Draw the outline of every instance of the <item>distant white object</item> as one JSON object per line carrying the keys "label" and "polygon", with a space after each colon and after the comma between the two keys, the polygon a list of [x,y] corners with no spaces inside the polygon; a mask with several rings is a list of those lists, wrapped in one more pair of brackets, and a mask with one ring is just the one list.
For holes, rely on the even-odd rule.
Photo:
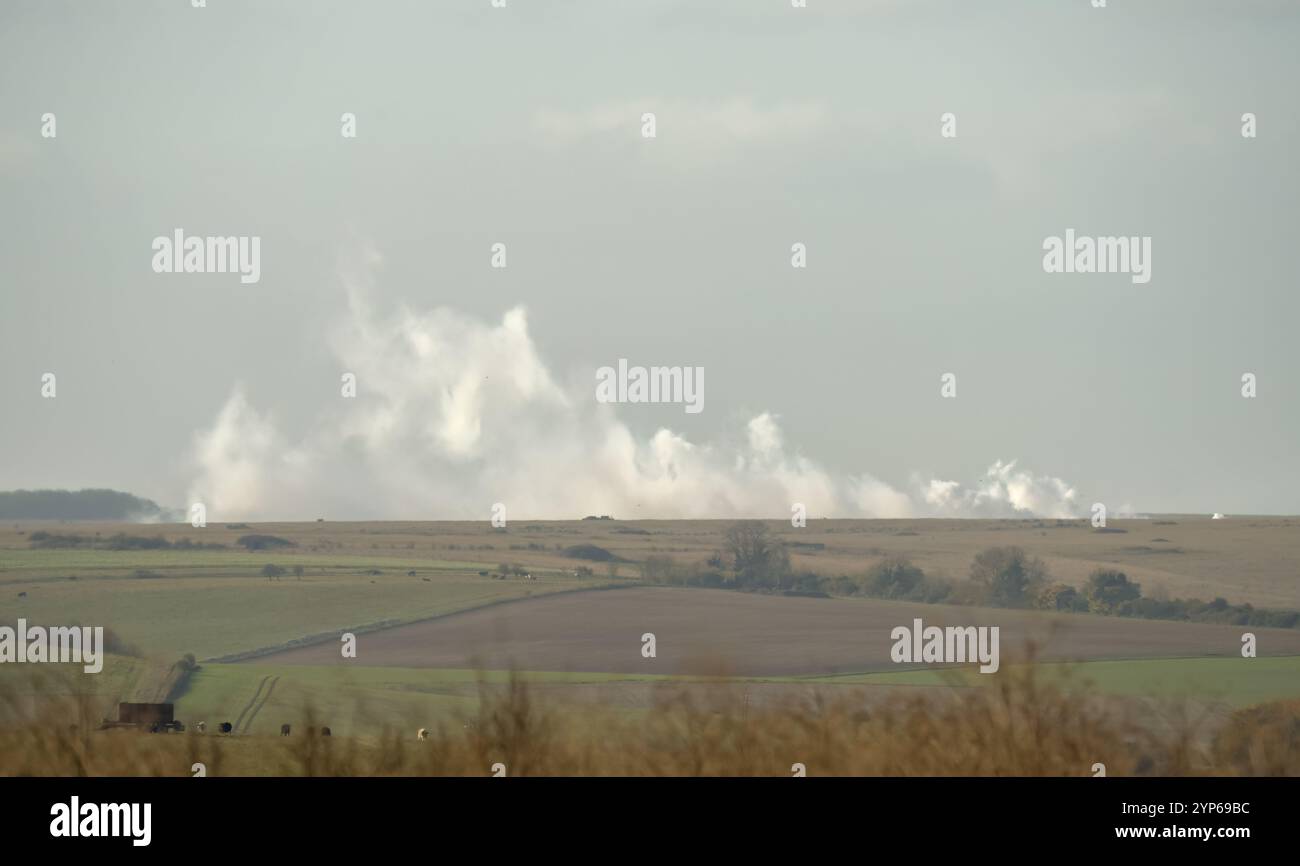
{"label": "distant white object", "polygon": [[1224,514],[1220,513],[1214,513],[1211,519],[1218,520],[1224,519]]}

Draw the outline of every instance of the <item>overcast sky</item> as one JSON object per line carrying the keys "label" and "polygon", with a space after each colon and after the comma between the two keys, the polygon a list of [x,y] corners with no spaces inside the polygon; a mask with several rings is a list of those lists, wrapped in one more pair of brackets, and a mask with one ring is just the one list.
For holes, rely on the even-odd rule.
{"label": "overcast sky", "polygon": [[[1296,249],[1300,192],[1300,2],[1195,0],[973,2],[785,0],[540,0],[417,2],[76,2],[4,0],[0,27],[0,488],[110,486],[175,505],[205,500],[216,517],[479,517],[499,500],[520,517],[788,515],[793,502],[809,502],[810,516],[1087,512],[1093,501],[1136,512],[1300,513]],[[594,371],[619,361],[705,368],[705,406],[596,404]],[[261,237],[261,281],[246,286],[233,274],[155,274],[154,237],[186,234]],[[1151,276],[1044,273],[1043,240],[1066,233],[1151,237]],[[341,396],[342,373],[357,374],[357,398]],[[807,244],[807,268],[791,267],[793,243]],[[496,242],[507,245],[507,268],[489,266]],[[940,397],[942,374],[956,375],[957,397]],[[1257,138],[1242,137],[1243,113],[1257,115]],[[356,114],[356,138],[339,134],[344,112]],[[956,115],[956,138],[940,135],[944,112]],[[1257,397],[1241,396],[1245,372],[1257,376]],[[655,113],[656,138],[642,137],[643,113]],[[44,114],[55,114],[57,137],[41,137]],[[42,374],[53,372],[57,396],[42,396]]]}

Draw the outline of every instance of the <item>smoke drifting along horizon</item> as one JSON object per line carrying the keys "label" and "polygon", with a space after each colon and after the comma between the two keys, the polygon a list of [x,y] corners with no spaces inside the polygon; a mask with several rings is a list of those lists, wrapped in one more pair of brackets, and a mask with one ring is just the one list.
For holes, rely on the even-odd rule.
{"label": "smoke drifting along horizon", "polygon": [[331,342],[342,369],[356,375],[356,396],[326,411],[303,439],[291,441],[235,387],[210,429],[196,436],[190,502],[204,502],[210,519],[488,519],[493,503],[504,503],[509,519],[571,519],[594,513],[629,519],[788,517],[795,502],[805,505],[808,517],[1079,517],[1079,496],[1066,481],[1017,469],[1015,461],[995,461],[977,485],[913,476],[910,492],[901,491],[867,473],[838,477],[787,446],[776,416],[767,411],[749,420],[741,444],[694,443],[666,427],[640,441],[611,406],[594,400],[594,389],[579,393],[559,386],[536,351],[522,306],[507,311],[498,325],[483,323],[446,308],[381,315],[372,309],[366,278],[344,275],[350,310]]}

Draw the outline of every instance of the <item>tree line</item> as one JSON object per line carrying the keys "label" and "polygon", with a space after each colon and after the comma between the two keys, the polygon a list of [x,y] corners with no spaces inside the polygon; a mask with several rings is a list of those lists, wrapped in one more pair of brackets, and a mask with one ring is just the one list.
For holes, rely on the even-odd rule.
{"label": "tree line", "polygon": [[928,574],[904,557],[890,557],[875,563],[860,574],[830,576],[792,569],[786,545],[761,521],[740,521],[725,531],[722,549],[702,563],[680,564],[668,555],[651,555],[642,566],[643,579],[657,583],[808,596],[858,596],[894,600],[1044,610],[1142,618],[1287,628],[1300,628],[1300,611],[1256,608],[1249,604],[1232,604],[1220,596],[1212,600],[1144,597],[1141,586],[1120,569],[1096,568],[1080,588],[1053,579],[1045,562],[1014,546],[989,547],[976,555],[970,564],[969,580],[959,581]]}

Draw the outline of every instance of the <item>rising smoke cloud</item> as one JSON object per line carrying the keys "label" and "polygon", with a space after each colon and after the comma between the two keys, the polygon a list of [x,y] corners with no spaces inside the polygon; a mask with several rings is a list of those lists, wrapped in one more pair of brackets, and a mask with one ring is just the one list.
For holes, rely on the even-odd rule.
{"label": "rising smoke cloud", "polygon": [[510,310],[494,325],[442,308],[381,314],[372,309],[364,276],[343,274],[350,311],[330,341],[342,368],[357,374],[358,395],[326,410],[307,436],[292,442],[236,386],[210,428],[195,437],[193,457],[196,468],[189,501],[205,503],[210,520],[360,519],[487,519],[493,502],[506,503],[510,518],[571,519],[595,513],[625,518],[788,518],[792,503],[804,503],[809,517],[1074,517],[1079,507],[1076,491],[1060,479],[1016,469],[1016,461],[996,461],[975,485],[914,477],[907,493],[865,473],[839,478],[787,447],[776,416],[765,412],[751,419],[738,446],[692,442],[666,427],[641,440],[618,418],[615,405],[596,403],[592,393],[572,393],[559,386],[536,351],[523,307]]}

